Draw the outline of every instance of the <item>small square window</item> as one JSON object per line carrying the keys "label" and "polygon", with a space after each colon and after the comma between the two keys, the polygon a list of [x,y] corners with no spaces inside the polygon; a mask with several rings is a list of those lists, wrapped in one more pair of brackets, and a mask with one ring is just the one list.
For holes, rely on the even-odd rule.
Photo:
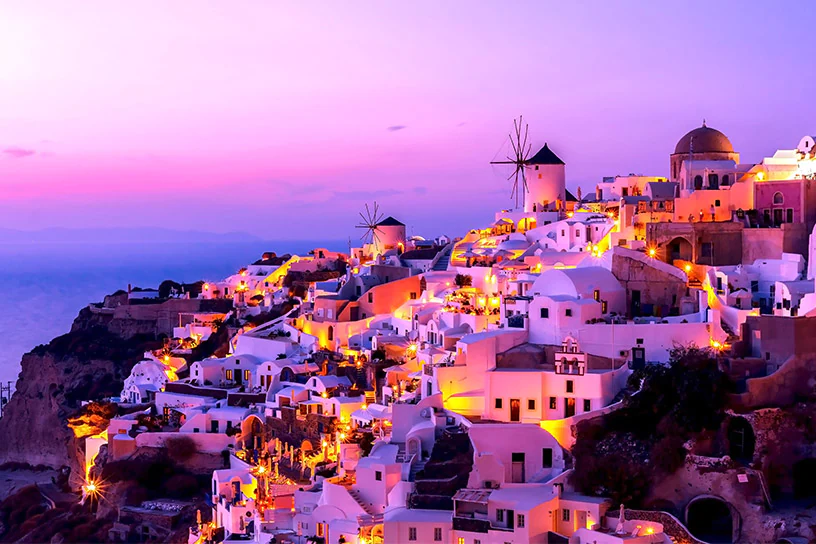
{"label": "small square window", "polygon": [[540,313],[540,317],[543,319],[545,319],[549,317],[549,309],[547,308],[541,308]]}
{"label": "small square window", "polygon": [[528,410],[533,411],[536,409],[536,400],[534,399],[528,399]]}
{"label": "small square window", "polygon": [[566,509],[563,509],[562,512],[562,520],[566,522],[569,522],[570,520],[570,510]]}
{"label": "small square window", "polygon": [[569,308],[565,310],[565,316],[568,317],[572,317],[572,309],[569,309]]}
{"label": "small square window", "polygon": [[438,542],[442,541],[442,528],[440,527],[435,527],[434,530],[434,541]]}
{"label": "small square window", "polygon": [[720,200],[715,200],[715,205],[716,207],[720,207],[721,203],[720,204]]}
{"label": "small square window", "polygon": [[566,383],[566,392],[569,393],[573,393],[574,391],[574,384],[573,380],[567,380]]}
{"label": "small square window", "polygon": [[412,300],[416,300],[417,298],[417,293],[415,292],[411,292],[410,295],[410,299]]}
{"label": "small square window", "polygon": [[502,398],[496,398],[495,401],[495,408],[497,409],[501,409],[503,405]]}
{"label": "small square window", "polygon": [[525,516],[522,514],[518,514],[517,517],[517,527],[520,528],[524,528],[525,526]]}
{"label": "small square window", "polygon": [[588,412],[591,411],[591,400],[589,399],[585,399],[583,402],[584,408],[584,412]]}
{"label": "small square window", "polygon": [[416,541],[417,539],[417,531],[416,527],[409,527],[408,532],[408,540],[411,541]]}
{"label": "small square window", "polygon": [[636,340],[636,344],[638,345],[642,345],[644,343],[644,339],[642,338],[637,338]]}
{"label": "small square window", "polygon": [[380,481],[382,481],[382,472],[380,471],[375,471],[375,480]]}
{"label": "small square window", "polygon": [[557,401],[556,397],[550,397],[549,400],[549,408],[553,410],[557,408]]}

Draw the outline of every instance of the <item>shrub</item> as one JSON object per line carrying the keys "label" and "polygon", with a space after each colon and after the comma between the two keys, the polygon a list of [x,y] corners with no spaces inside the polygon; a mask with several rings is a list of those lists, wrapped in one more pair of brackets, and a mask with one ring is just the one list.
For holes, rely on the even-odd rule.
{"label": "shrub", "polygon": [[166,442],[166,447],[169,457],[176,462],[183,462],[189,460],[197,451],[197,444],[191,437],[183,436],[171,437]]}

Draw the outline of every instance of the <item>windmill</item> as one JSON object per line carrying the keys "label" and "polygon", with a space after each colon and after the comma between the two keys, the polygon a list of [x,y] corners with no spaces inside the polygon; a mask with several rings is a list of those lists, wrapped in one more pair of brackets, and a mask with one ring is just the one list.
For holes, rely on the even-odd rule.
{"label": "windmill", "polygon": [[378,205],[375,200],[372,207],[365,203],[365,211],[359,213],[362,222],[354,227],[360,229],[366,229],[360,239],[365,243],[373,243],[377,247],[379,243],[378,225],[385,215],[381,213],[380,214]]}
{"label": "windmill", "polygon": [[528,125],[523,123],[523,117],[519,115],[519,119],[514,119],[514,129],[513,133],[509,134],[509,140],[512,148],[512,152],[506,156],[506,160],[498,161],[491,161],[491,164],[501,164],[514,165],[513,172],[506,178],[512,181],[512,185],[511,198],[515,200],[516,207],[519,207],[519,199],[523,207],[525,195],[529,190],[526,179],[525,168],[527,162],[530,156],[531,146],[528,142]]}

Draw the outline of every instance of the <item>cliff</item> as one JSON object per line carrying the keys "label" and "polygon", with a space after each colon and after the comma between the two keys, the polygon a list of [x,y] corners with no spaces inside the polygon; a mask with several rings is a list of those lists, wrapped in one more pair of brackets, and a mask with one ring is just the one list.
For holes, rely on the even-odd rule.
{"label": "cliff", "polygon": [[80,408],[82,402],[118,395],[133,365],[141,359],[144,351],[161,347],[161,339],[178,321],[178,313],[213,309],[227,301],[204,301],[180,299],[130,306],[124,300],[107,297],[104,305],[92,305],[80,311],[69,333],[56,338],[24,355],[15,393],[0,418],[0,463],[15,462],[55,467],[70,466],[73,474],[82,474],[82,446],[67,425],[67,419]]}

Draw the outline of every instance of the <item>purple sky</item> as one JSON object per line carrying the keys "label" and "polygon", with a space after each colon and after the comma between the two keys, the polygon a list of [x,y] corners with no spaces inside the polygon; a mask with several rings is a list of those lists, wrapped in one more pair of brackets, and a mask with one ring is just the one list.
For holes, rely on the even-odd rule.
{"label": "purple sky", "polygon": [[589,192],[602,175],[633,173],[668,175],[668,156],[679,137],[706,118],[709,125],[725,132],[747,163],[781,148],[793,148],[802,135],[816,133],[816,71],[811,38],[816,16],[803,2],[782,9],[771,2],[696,2],[681,8],[661,2],[472,2],[457,2],[113,2],[7,2],[0,5],[0,228],[147,226],[220,231],[247,230],[268,238],[342,238],[354,233],[357,210],[375,197],[384,211],[415,227],[416,234],[460,233],[464,227],[487,223],[495,209],[510,205],[510,189],[500,170],[489,166],[519,112],[529,121],[534,148],[546,142],[567,162],[568,186]]}

